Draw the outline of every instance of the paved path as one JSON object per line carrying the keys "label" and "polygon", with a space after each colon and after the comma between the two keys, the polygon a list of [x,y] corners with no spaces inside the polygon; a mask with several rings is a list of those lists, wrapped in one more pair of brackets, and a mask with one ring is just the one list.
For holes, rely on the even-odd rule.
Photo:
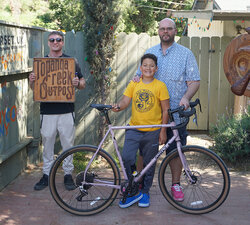
{"label": "paved path", "polygon": [[126,209],[119,209],[117,200],[106,210],[96,215],[87,217],[76,216],[68,213],[59,207],[52,198],[48,188],[41,191],[34,191],[33,186],[40,178],[42,173],[40,166],[26,171],[18,177],[0,193],[0,225],[81,225],[114,225],[118,224],[133,225],[204,225],[248,225],[250,220],[250,172],[230,172],[231,178],[231,190],[227,199],[221,207],[210,213],[202,215],[194,215],[186,214],[172,207],[163,197],[157,183],[157,174],[155,177],[153,186],[151,189],[151,204],[149,208],[140,208],[136,205],[130,207]]}

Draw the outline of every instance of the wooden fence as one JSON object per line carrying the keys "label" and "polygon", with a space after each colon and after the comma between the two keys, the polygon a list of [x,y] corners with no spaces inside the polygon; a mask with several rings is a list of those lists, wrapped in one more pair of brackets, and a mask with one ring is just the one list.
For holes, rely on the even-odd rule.
{"label": "wooden fence", "polygon": [[[182,37],[175,40],[193,51],[196,58],[199,68],[201,76],[201,85],[199,90],[193,99],[199,97],[202,104],[202,113],[198,112],[198,128],[194,123],[190,122],[188,126],[189,130],[203,130],[208,131],[220,115],[229,113],[233,111],[234,96],[231,92],[230,87],[223,70],[223,56],[225,50],[232,37],[201,37]],[[77,58],[86,77],[87,81],[87,86],[85,90],[77,92],[76,108],[77,120],[78,122],[76,143],[91,143],[95,140],[96,132],[95,134],[96,126],[95,120],[97,115],[88,107],[90,103],[94,101],[93,80],[89,72],[87,62],[83,59],[87,56],[84,53],[83,36],[82,32],[75,33],[67,32],[65,39],[65,52],[68,54]],[[128,83],[135,74],[138,67],[140,58],[148,48],[159,43],[159,37],[155,36],[151,37],[144,33],[138,35],[134,33],[128,35],[124,33],[120,33],[117,37],[117,41],[119,46],[112,69],[117,72],[117,76],[115,80],[116,84],[110,96],[110,102],[114,102],[120,99]],[[129,121],[131,108],[111,116],[115,120],[116,124],[125,124]],[[48,33],[45,33],[45,53],[48,53],[47,43],[46,42]]]}
{"label": "wooden fence", "polygon": [[[33,101],[33,92],[28,86],[28,78],[29,73],[32,69],[32,58],[37,57],[42,57],[48,53],[47,39],[48,33],[43,29],[32,27],[27,27],[0,21],[0,36],[10,40],[0,42],[0,54],[2,58],[0,76],[0,181],[0,190],[23,170],[28,162],[33,163],[37,161],[41,158],[41,154],[39,104]],[[218,116],[233,110],[234,97],[230,90],[230,87],[223,72],[222,63],[224,51],[231,38],[225,37],[200,38],[196,37],[191,38],[183,37],[176,41],[192,50],[197,60],[201,74],[201,86],[196,96],[200,98],[202,103],[203,113],[198,113],[198,128],[192,123],[187,127],[191,130],[209,130],[212,124],[215,124]],[[76,137],[75,144],[81,144],[85,143],[97,145],[97,112],[88,106],[96,101],[94,87],[94,81],[89,71],[88,64],[85,60],[84,43],[83,32],[78,32],[75,34],[71,32],[66,32],[64,52],[77,58],[87,81],[87,86],[84,90],[76,91],[76,100],[75,104],[76,118]],[[135,74],[138,67],[140,58],[144,53],[147,48],[159,43],[159,37],[150,37],[146,34],[128,34],[122,33],[117,36],[117,41],[119,45],[112,68],[118,73],[114,80],[115,84],[111,89],[109,103],[115,102],[120,99],[128,83]],[[111,119],[115,121],[115,124],[123,125],[128,123],[130,117],[131,109],[130,108],[118,113],[111,113]],[[124,131],[117,131],[116,138],[123,144]],[[56,143],[55,150],[58,153],[61,149],[59,138]],[[108,147],[108,151],[113,150]]]}

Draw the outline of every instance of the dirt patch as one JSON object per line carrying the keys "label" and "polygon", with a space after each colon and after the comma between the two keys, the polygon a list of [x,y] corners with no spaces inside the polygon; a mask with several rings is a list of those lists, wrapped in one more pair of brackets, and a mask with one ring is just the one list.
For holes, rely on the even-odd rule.
{"label": "dirt patch", "polygon": [[187,144],[190,145],[198,145],[203,147],[208,148],[213,145],[213,139],[207,135],[205,134],[190,134],[187,139]]}

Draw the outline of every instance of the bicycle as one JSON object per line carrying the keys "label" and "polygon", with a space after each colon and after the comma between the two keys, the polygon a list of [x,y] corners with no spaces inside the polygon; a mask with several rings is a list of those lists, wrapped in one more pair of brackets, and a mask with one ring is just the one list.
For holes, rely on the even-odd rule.
{"label": "bicycle", "polygon": [[[190,102],[191,111],[185,111],[183,106],[168,111],[170,120],[170,124],[131,126],[112,126],[108,113],[112,105],[92,104],[91,107],[97,109],[105,116],[108,126],[107,132],[98,146],[86,145],[75,146],[62,153],[54,162],[49,175],[49,185],[51,194],[58,205],[65,210],[73,214],[87,216],[98,213],[110,206],[120,192],[123,201],[125,202],[127,196],[135,195],[138,191],[139,181],[151,165],[156,162],[159,158],[167,149],[170,143],[176,141],[177,145],[176,149],[167,154],[161,163],[158,175],[158,181],[162,194],[169,203],[176,208],[186,213],[197,214],[202,214],[210,212],[219,207],[227,198],[230,188],[230,178],[229,173],[225,164],[220,157],[210,150],[200,146],[181,146],[177,128],[187,125],[191,116],[196,114],[195,106],[199,104],[201,110],[199,99],[194,102]],[[159,151],[158,153],[142,171],[137,174],[135,173],[129,181],[126,173],[114,134],[114,130],[144,128],[150,127],[171,127],[173,131],[174,135]],[[180,202],[175,201],[171,194],[171,172],[168,164],[177,157],[180,157],[183,167],[183,171],[181,177],[181,182],[185,196],[184,201]],[[67,191],[64,187],[62,182],[64,173],[62,167],[63,161],[68,157],[74,157],[74,170],[72,175],[74,179],[76,188],[72,191]],[[110,132],[112,139],[124,179],[122,179],[116,162],[110,154],[101,148],[101,147]],[[173,113],[178,113],[183,122],[178,125],[174,123]]]}

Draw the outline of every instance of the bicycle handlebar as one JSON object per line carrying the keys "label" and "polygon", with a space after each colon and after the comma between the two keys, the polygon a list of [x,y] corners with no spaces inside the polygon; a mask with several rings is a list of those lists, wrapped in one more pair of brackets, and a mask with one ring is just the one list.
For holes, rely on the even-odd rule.
{"label": "bicycle handlebar", "polygon": [[[199,105],[200,106],[200,110],[202,113],[200,101],[198,98],[194,101],[189,103],[191,110],[189,111],[185,111],[185,107],[183,106],[179,106],[178,108],[171,110],[170,108],[168,111],[170,122],[174,121],[173,113],[178,113],[180,118],[184,118],[184,122],[173,127],[171,128],[173,129],[177,129],[183,127],[188,124],[189,120],[189,117],[196,114],[196,111],[195,106]],[[89,106],[98,110],[103,113],[109,125],[110,124],[111,124],[108,114],[108,111],[113,108],[112,105],[98,104],[92,104]]]}
{"label": "bicycle handlebar", "polygon": [[178,129],[187,125],[189,121],[189,117],[193,116],[191,115],[196,115],[196,111],[195,106],[199,105],[200,107],[200,112],[202,112],[201,107],[200,100],[198,98],[194,101],[189,103],[191,110],[187,111],[185,111],[185,107],[183,106],[179,106],[178,108],[171,110],[170,108],[168,111],[169,116],[170,120],[170,122],[174,121],[173,113],[178,113],[180,118],[184,118],[184,121],[181,123],[173,127],[170,128],[174,129]]}

